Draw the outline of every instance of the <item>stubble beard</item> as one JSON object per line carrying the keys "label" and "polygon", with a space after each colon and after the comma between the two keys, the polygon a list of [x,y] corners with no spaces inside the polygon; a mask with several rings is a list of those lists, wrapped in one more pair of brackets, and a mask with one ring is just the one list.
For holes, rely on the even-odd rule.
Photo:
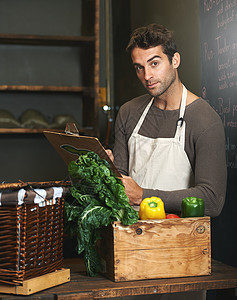
{"label": "stubble beard", "polygon": [[154,91],[149,89],[145,86],[146,89],[151,96],[155,98],[162,96],[163,94],[167,92],[167,90],[171,87],[174,82],[176,78],[176,76],[175,74],[171,74],[173,75],[169,78],[170,79],[163,82],[158,82],[160,85],[160,87],[156,89],[154,89]]}

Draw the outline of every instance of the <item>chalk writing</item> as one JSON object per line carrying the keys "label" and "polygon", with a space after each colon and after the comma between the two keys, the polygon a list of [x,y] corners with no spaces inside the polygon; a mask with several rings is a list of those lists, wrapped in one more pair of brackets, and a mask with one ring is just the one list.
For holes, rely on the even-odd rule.
{"label": "chalk writing", "polygon": [[226,148],[226,155],[227,167],[232,168],[237,168],[237,154],[236,149],[237,151],[237,145],[233,143],[232,142],[229,137],[227,137]]}
{"label": "chalk writing", "polygon": [[217,112],[221,118],[225,129],[226,137],[226,150],[227,166],[230,168],[237,168],[237,28],[237,0],[203,0],[200,7],[201,27],[201,42],[202,48],[201,52],[202,78],[202,96],[213,108]]}
{"label": "chalk writing", "polygon": [[237,1],[236,0],[232,0],[232,1],[227,0],[226,2],[225,0],[225,11],[232,9],[237,5]]}
{"label": "chalk writing", "polygon": [[206,13],[210,11],[211,9],[212,11],[213,6],[215,1],[213,0],[204,0],[204,7],[203,5],[204,9],[204,13]]}
{"label": "chalk writing", "polygon": [[212,60],[215,54],[215,52],[211,49],[208,48],[208,44],[209,43],[205,42],[204,45],[205,60],[208,61]]}
{"label": "chalk writing", "polygon": [[230,46],[230,45],[226,43],[226,38],[221,39],[223,38],[220,36],[219,35],[216,39],[217,43],[218,56],[219,55],[223,54],[229,51],[231,47]]}
{"label": "chalk writing", "polygon": [[229,24],[235,21],[236,15],[235,16],[235,12],[233,9],[231,12],[227,12],[224,17],[224,15],[219,16],[221,17],[219,18],[221,19],[217,18],[217,28],[222,28],[223,26],[225,30],[226,29],[228,24]]}

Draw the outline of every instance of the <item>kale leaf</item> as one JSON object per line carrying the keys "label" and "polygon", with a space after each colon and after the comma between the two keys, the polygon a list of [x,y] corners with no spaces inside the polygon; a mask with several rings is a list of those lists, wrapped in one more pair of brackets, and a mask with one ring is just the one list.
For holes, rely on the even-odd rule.
{"label": "kale leaf", "polygon": [[115,221],[121,221],[122,224],[129,225],[136,223],[138,220],[138,213],[130,206],[122,181],[114,175],[108,162],[100,158],[96,153],[91,151],[78,157],[77,161],[69,162],[68,169],[69,173],[73,181],[70,191],[73,201],[65,201],[65,214],[66,230],[72,234],[76,234],[77,238],[77,250],[78,254],[84,253],[84,260],[88,276],[94,276],[100,271],[100,258],[96,250],[96,241],[101,238],[101,231],[103,227],[108,225]]}

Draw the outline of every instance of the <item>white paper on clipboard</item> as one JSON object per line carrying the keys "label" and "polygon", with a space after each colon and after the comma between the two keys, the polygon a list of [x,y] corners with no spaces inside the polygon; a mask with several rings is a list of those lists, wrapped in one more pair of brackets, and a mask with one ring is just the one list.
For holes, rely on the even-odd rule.
{"label": "white paper on clipboard", "polygon": [[[121,175],[107,154],[104,148],[100,142],[98,138],[86,136],[82,136],[77,134],[70,133],[72,134],[49,131],[44,131],[44,134],[48,140],[52,145],[67,165],[73,160],[75,160],[79,157],[79,152],[82,154],[87,152],[92,151],[99,155],[99,157],[108,161],[111,167],[111,169],[117,177],[121,177]],[[70,151],[66,150],[70,148]]]}

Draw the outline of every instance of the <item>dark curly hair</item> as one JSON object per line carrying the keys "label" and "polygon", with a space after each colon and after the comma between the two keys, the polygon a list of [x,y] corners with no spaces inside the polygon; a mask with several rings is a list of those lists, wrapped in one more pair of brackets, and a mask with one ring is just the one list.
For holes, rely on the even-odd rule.
{"label": "dark curly hair", "polygon": [[166,54],[171,64],[172,62],[172,58],[174,54],[177,50],[176,44],[173,37],[173,32],[169,30],[162,25],[156,24],[150,24],[150,25],[138,28],[133,32],[130,38],[130,40],[127,46],[126,50],[131,53],[134,48],[139,47],[137,48],[147,49],[153,47],[155,47],[161,45],[163,49],[164,54]]}

